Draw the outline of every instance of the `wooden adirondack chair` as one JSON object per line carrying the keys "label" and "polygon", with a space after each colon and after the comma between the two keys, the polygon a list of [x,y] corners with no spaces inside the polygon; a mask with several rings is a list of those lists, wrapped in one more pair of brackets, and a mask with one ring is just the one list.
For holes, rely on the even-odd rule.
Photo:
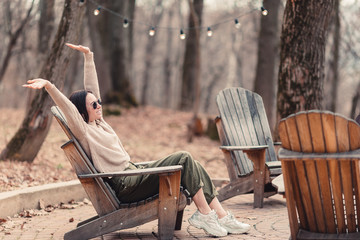
{"label": "wooden adirondack chair", "polygon": [[271,183],[272,179],[281,174],[281,165],[277,158],[271,134],[262,99],[259,95],[243,88],[228,88],[220,91],[216,99],[220,115],[216,120],[216,124],[220,139],[221,147],[225,157],[230,183],[219,190],[219,200],[223,201],[236,195],[254,192],[254,207],[263,207],[263,198],[268,197],[277,193],[277,187]]}
{"label": "wooden adirondack chair", "polygon": [[279,150],[279,158],[282,163],[285,191],[291,234],[291,239],[360,239],[359,219],[360,215],[360,197],[359,193],[360,179],[360,126],[354,121],[340,115],[325,111],[312,110],[291,115],[279,122],[279,132],[283,148]]}
{"label": "wooden adirondack chair", "polygon": [[[61,147],[74,168],[79,179],[95,209],[98,215],[78,224],[77,228],[65,234],[64,239],[67,240],[88,239],[118,230],[130,228],[140,225],[158,218],[158,227],[159,239],[173,239],[174,230],[181,230],[183,211],[189,200],[186,196],[186,190],[182,191],[180,187],[181,170],[182,166],[176,166],[131,170],[113,173],[98,173],[67,125],[66,121],[61,112],[57,107],[52,107],[52,112],[70,140]],[[158,174],[160,179],[158,196],[139,202],[128,204],[121,204],[111,188],[106,181],[107,177],[134,175],[144,175],[146,174]]]}

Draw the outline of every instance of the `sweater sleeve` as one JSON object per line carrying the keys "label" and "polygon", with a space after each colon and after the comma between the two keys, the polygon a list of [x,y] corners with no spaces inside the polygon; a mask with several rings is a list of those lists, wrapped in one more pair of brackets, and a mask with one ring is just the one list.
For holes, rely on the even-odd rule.
{"label": "sweater sleeve", "polygon": [[84,54],[84,86],[85,90],[91,91],[95,96],[96,98],[100,98],[100,92],[99,87],[97,74],[95,65],[93,57],[93,52],[88,52],[90,53]]}
{"label": "sweater sleeve", "polygon": [[53,83],[51,87],[46,89],[49,94],[55,103],[61,110],[65,116],[68,125],[72,132],[75,136],[77,139],[81,139],[84,135],[86,130],[86,123],[83,119],[81,115],[74,104],[56,88],[56,87]]}

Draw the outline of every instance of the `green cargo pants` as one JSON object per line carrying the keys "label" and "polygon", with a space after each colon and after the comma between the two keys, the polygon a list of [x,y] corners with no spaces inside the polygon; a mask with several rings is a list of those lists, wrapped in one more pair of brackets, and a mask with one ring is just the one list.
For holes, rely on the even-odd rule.
{"label": "green cargo pants", "polygon": [[[148,165],[139,167],[131,163],[129,167],[126,170],[138,168],[148,168],[166,166],[182,165],[183,167],[181,174],[181,186],[182,186],[189,191],[191,198],[197,193],[200,188],[202,188],[207,202],[210,203],[218,194],[208,174],[198,161],[194,160],[192,156],[188,152],[180,151],[166,157],[157,161],[152,162]],[[159,179],[158,175],[143,175],[139,176],[135,176],[115,177],[109,180],[109,185],[113,188],[121,203],[126,203],[140,201],[153,196],[159,193]]]}

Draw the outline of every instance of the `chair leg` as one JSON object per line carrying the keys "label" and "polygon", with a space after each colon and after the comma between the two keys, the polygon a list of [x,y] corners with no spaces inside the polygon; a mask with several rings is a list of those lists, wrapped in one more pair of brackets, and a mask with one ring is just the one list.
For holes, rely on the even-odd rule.
{"label": "chair leg", "polygon": [[244,150],[244,152],[248,155],[249,159],[253,162],[254,166],[254,208],[262,208],[263,206],[264,191],[265,177],[265,149],[258,149],[260,150],[252,151]]}
{"label": "chair leg", "polygon": [[180,211],[178,211],[177,214],[176,222],[175,226],[175,230],[181,230],[183,217],[184,210]]}
{"label": "chair leg", "polygon": [[177,213],[179,202],[180,186],[181,170],[170,175],[159,175],[159,194],[158,223],[159,239],[172,239],[174,232],[176,224],[177,217]]}

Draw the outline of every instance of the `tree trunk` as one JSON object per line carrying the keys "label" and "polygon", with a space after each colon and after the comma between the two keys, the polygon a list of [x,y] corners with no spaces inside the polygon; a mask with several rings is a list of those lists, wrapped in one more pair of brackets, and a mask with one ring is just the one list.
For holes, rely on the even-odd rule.
{"label": "tree trunk", "polygon": [[[172,43],[173,41],[173,34],[172,30],[167,32],[166,49],[166,54],[164,62],[164,88],[163,103],[164,107],[169,108],[171,107],[171,86],[172,66],[171,61],[173,53],[172,49],[173,47]],[[174,9],[175,3],[173,7],[172,5],[169,10],[169,14],[168,18],[169,18],[168,22],[169,26],[171,26],[174,13]]]}
{"label": "tree trunk", "polygon": [[[4,149],[0,155],[0,159],[9,159],[32,162],[36,156],[48,132],[52,118],[50,111],[50,107],[54,104],[45,90],[40,90],[34,97],[31,103],[31,107],[27,112],[20,128]],[[64,6],[63,14],[61,20],[50,54],[45,64],[44,64],[39,77],[42,78],[48,79],[61,89],[64,81],[64,73],[67,68],[70,56],[73,51],[64,45],[67,42],[77,43],[78,35],[84,13],[84,3],[82,3],[77,0],[66,0]]]}
{"label": "tree trunk", "polygon": [[[38,23],[38,39],[37,56],[38,62],[44,62],[50,49],[51,45],[50,40],[53,32],[54,26],[54,0],[41,0],[39,3],[40,17]],[[26,104],[26,112],[31,107],[30,104],[37,91],[29,91],[28,96],[28,100]]]}
{"label": "tree trunk", "polygon": [[[93,13],[94,8],[90,7],[91,6],[89,3],[86,9],[86,14],[88,22],[88,26],[91,43],[91,48],[94,53],[94,60],[96,64],[97,75],[98,75],[100,91],[104,97],[108,95],[112,88],[110,73],[110,67],[109,69],[110,63],[109,58],[104,50],[105,50],[107,44],[104,40],[104,33],[98,29],[101,29],[103,25],[106,26],[106,23],[102,24],[104,18],[108,18],[107,13],[98,15],[100,16],[95,16]],[[98,30],[91,30],[95,27]],[[101,100],[106,101],[106,98]]]}
{"label": "tree trunk", "polygon": [[[196,96],[200,94],[200,74],[201,70],[200,57],[200,30],[203,6],[203,0],[189,0],[190,10],[189,19],[189,28],[188,33],[186,37],[186,46],[183,66],[182,87],[181,91],[180,110],[189,110],[194,109],[195,100]],[[193,11],[191,9],[192,7]]]}
{"label": "tree trunk", "polygon": [[[123,21],[116,15],[104,12],[99,14],[97,21],[96,28],[101,38],[102,51],[106,54],[104,56],[109,62],[109,69],[112,91],[105,95],[104,93],[104,100],[107,102],[112,102],[120,104],[124,106],[136,106],[137,104],[130,83],[130,78],[132,55],[132,37],[133,25],[131,21],[127,28],[123,28]],[[123,1],[103,0],[102,5],[111,10],[129,18],[133,19],[135,8],[135,0],[129,0]]]}
{"label": "tree trunk", "polygon": [[318,109],[322,108],[321,104],[323,96],[324,65],[325,47],[328,26],[334,7],[334,0],[305,1],[295,0],[288,0],[285,8],[281,39],[281,47],[279,73],[278,91],[277,100],[277,120],[302,110]]}
{"label": "tree trunk", "polygon": [[340,51],[340,42],[341,38],[340,33],[340,9],[339,4],[340,6],[340,0],[336,0],[338,1],[335,1],[334,23],[334,33],[333,58],[330,64],[330,68],[333,73],[332,76],[331,92],[331,96],[330,101],[331,99],[330,109],[331,111],[336,112],[336,105],[338,92],[339,78],[339,63],[340,55],[339,57]]}
{"label": "tree trunk", "polygon": [[[153,53],[156,47],[156,43],[157,43],[156,39],[157,34],[153,35],[155,36],[148,36],[148,40],[146,45],[145,54],[145,68],[143,72],[143,79],[142,77],[143,82],[141,100],[141,105],[147,105],[148,103],[148,98],[151,69],[152,64],[153,60]],[[158,0],[156,4],[155,9],[161,9],[160,11],[153,16],[153,20],[152,22],[153,26],[157,26],[162,18],[163,12],[162,0]]]}
{"label": "tree trunk", "polygon": [[[186,60],[186,53],[185,54],[183,78],[183,85],[185,82],[186,86],[182,88],[182,100],[186,100],[186,96],[192,98],[192,102],[184,101],[183,110],[192,107],[193,109],[193,117],[188,126],[188,142],[192,142],[193,136],[196,135],[202,135],[203,129],[201,121],[198,117],[198,113],[200,105],[200,80],[201,66],[200,43],[200,34],[201,18],[203,6],[203,0],[195,0],[192,2],[189,0],[190,11],[189,22],[189,26],[193,26],[194,33],[193,39],[187,41],[186,52],[188,52],[191,48],[194,52],[192,54],[188,54],[188,58]],[[186,66],[190,61],[194,64]],[[192,97],[188,92],[189,89],[192,93]]]}
{"label": "tree trunk", "polygon": [[39,42],[38,40],[38,52],[43,55],[47,55],[45,54],[49,51],[50,45],[50,37],[53,31],[54,27],[54,0],[40,0],[39,4],[40,12],[40,13],[38,35]]}
{"label": "tree trunk", "polygon": [[275,63],[277,62],[279,41],[278,38],[278,14],[281,1],[279,0],[268,0],[264,2],[264,7],[268,10],[270,14],[266,16],[261,15],[260,31],[258,41],[257,66],[254,87],[254,91],[262,97],[271,129],[273,130],[275,123],[275,95],[276,90],[275,71]]}

